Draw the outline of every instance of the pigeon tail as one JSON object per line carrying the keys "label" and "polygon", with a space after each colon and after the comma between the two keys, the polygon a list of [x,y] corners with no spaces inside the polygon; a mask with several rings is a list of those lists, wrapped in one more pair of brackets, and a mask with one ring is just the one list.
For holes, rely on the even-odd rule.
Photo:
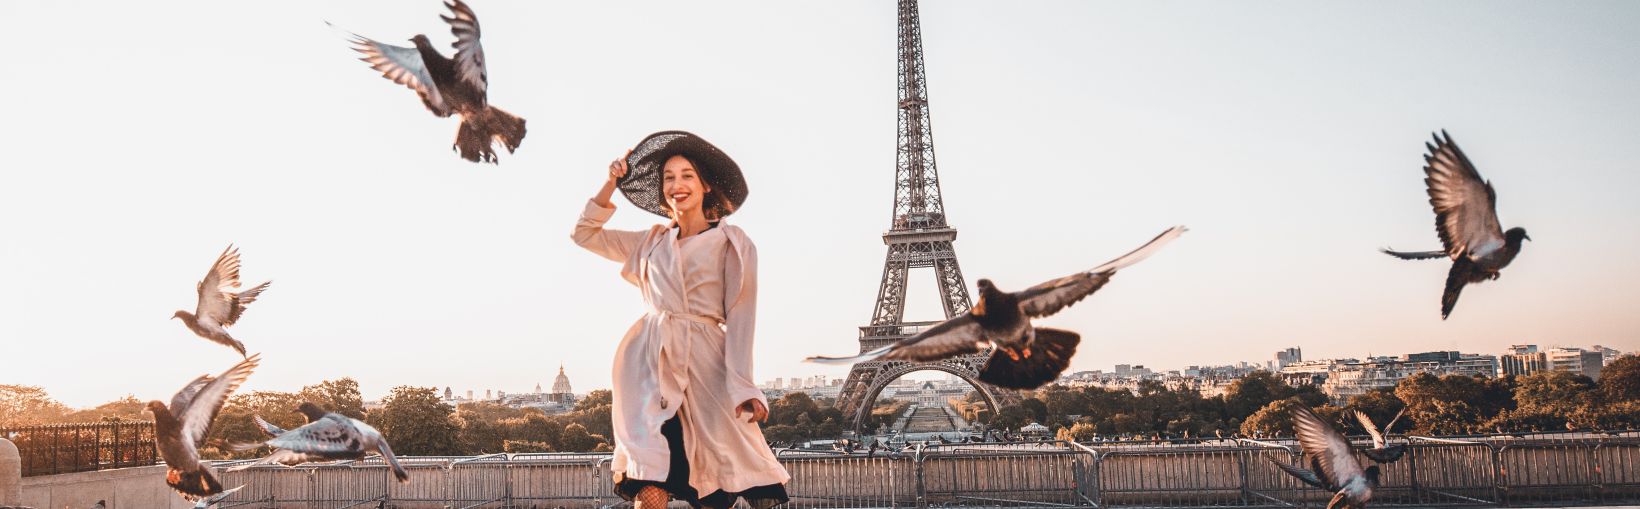
{"label": "pigeon tail", "polygon": [[212,495],[221,492],[222,488],[220,482],[202,465],[200,469],[190,472],[185,472],[174,468],[168,469],[166,477],[166,484],[175,490],[189,501],[196,501],[200,498]]}
{"label": "pigeon tail", "polygon": [[1407,260],[1416,260],[1429,259],[1446,258],[1450,255],[1445,251],[1404,252],[1402,251],[1396,251],[1386,247],[1380,249],[1381,252],[1400,259]]}
{"label": "pigeon tail", "polygon": [[1088,271],[1092,273],[1112,273],[1143,260],[1168,243],[1176,239],[1189,229],[1181,225],[1170,228],[1140,247],[1122,256]]}
{"label": "pigeon tail", "polygon": [[207,509],[220,503],[233,494],[243,489],[246,485],[241,485],[234,488],[222,491],[221,493],[199,500],[194,507],[194,509]]}
{"label": "pigeon tail", "polygon": [[511,153],[520,145],[526,133],[525,120],[493,106],[486,106],[478,112],[463,115],[463,121],[459,129],[454,147],[458,150],[461,157],[473,162],[497,163],[499,159],[493,148],[494,143],[499,142]]}
{"label": "pigeon tail", "polygon": [[1035,329],[1035,338],[1027,347],[1033,353],[1016,361],[1000,348],[993,351],[978,376],[980,381],[1003,388],[1027,390],[1035,389],[1056,379],[1067,368],[1081,337],[1075,332],[1058,329],[1040,327]]}
{"label": "pigeon tail", "polygon": [[386,441],[379,438],[377,440],[377,449],[384,459],[390,466],[396,479],[402,483],[409,483],[409,474],[401,465]]}
{"label": "pigeon tail", "polygon": [[810,362],[822,364],[850,364],[860,362],[864,362],[873,360],[886,354],[892,350],[894,345],[893,344],[857,355],[846,357],[835,357],[813,356],[806,358],[804,362]]}

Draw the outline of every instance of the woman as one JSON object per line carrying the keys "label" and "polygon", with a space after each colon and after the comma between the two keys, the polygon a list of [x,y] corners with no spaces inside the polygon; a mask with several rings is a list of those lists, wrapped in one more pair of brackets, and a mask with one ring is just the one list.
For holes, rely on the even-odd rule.
{"label": "woman", "polygon": [[[577,245],[623,265],[621,275],[639,288],[650,311],[629,329],[616,351],[613,375],[613,416],[616,445],[612,465],[617,493],[641,509],[661,509],[671,497],[687,501],[693,506],[726,509],[743,496],[754,509],[764,509],[788,501],[783,485],[790,478],[767,446],[757,422],[767,419],[767,402],[751,376],[756,287],[756,250],[742,229],[721,222],[743,202],[748,192],[738,166],[724,153],[697,136],[680,130],[651,134],[633,150],[610,164],[606,183],[587,205],[571,236]],[[645,231],[614,231],[602,227],[615,210],[609,199],[617,186],[635,206],[670,219],[671,225],[656,225]]]}

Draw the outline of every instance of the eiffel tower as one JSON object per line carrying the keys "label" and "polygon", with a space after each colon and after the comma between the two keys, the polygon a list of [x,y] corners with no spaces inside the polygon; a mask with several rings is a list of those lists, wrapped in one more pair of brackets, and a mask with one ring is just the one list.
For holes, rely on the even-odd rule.
{"label": "eiffel tower", "polygon": [[[946,223],[935,162],[916,0],[898,1],[898,132],[895,197],[891,227],[882,237],[888,248],[881,284],[870,325],[859,328],[860,352],[873,350],[916,333],[938,321],[904,322],[905,287],[910,269],[933,268],[946,319],[966,312],[972,304],[953,247],[957,231]],[[977,375],[989,352],[930,363],[867,361],[854,365],[841,390],[838,405],[858,432],[878,395],[891,382],[912,371],[937,370],[952,374],[975,386],[993,410],[1020,400],[1017,392],[978,382]]]}

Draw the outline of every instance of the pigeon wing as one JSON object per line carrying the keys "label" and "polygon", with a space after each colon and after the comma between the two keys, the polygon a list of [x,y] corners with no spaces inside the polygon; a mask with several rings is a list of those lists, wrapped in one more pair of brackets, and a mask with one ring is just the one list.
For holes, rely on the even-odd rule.
{"label": "pigeon wing", "polygon": [[1146,258],[1168,243],[1182,235],[1187,229],[1181,226],[1176,226],[1163,232],[1142,246],[1124,255],[1091,270],[1049,281],[1021,291],[1018,295],[1021,311],[1031,317],[1049,316],[1079,301],[1101,288],[1117,270],[1131,265]]}
{"label": "pigeon wing", "polygon": [[245,309],[245,306],[255,301],[261,292],[265,291],[272,282],[265,282],[261,284],[233,295],[228,299],[229,307],[227,314],[220,323],[224,327],[234,325],[242,315]]}
{"label": "pigeon wing", "polygon": [[354,45],[353,49],[364,55],[360,60],[366,62],[375,70],[382,72],[383,77],[414,90],[421,98],[425,106],[436,116],[445,117],[451,115],[452,109],[445,101],[432,78],[418,50],[414,48],[390,45],[348,32],[350,42]]}
{"label": "pigeon wing", "polygon": [[1434,144],[1426,143],[1429,153],[1425,157],[1425,167],[1427,192],[1436,215],[1436,229],[1449,257],[1473,256],[1504,247],[1504,237],[1495,211],[1495,192],[1491,185],[1482,178],[1464,154],[1444,131],[1434,137]]}
{"label": "pigeon wing", "polygon": [[174,395],[169,408],[172,413],[173,418],[180,419],[201,389],[210,383],[214,378],[207,374],[196,378]]}
{"label": "pigeon wing", "polygon": [[232,290],[240,286],[239,272],[240,266],[239,252],[231,244],[219,257],[196,287],[198,299],[195,315],[199,321],[220,324],[227,319],[231,312],[233,295]]}
{"label": "pigeon wing", "polygon": [[1354,410],[1354,415],[1359,422],[1366,430],[1370,436],[1375,448],[1383,448],[1386,443],[1385,437],[1375,425],[1369,416],[1359,410]]}
{"label": "pigeon wing", "polygon": [[1312,458],[1320,476],[1330,486],[1342,486],[1344,480],[1363,475],[1363,471],[1360,465],[1355,459],[1349,442],[1341,435],[1300,404],[1293,407],[1294,426],[1298,436],[1300,446],[1304,454]]}
{"label": "pigeon wing", "polygon": [[854,356],[841,358],[825,357],[811,357],[805,360],[813,362],[836,364],[862,362],[875,359],[923,362],[939,360],[960,355],[976,353],[989,346],[978,323],[969,314],[965,313],[956,317],[939,323],[913,336],[901,340],[893,344]]}
{"label": "pigeon wing", "polygon": [[1329,489],[1325,482],[1318,477],[1313,471],[1284,463],[1271,458],[1270,461],[1282,470],[1308,485],[1323,489]]}
{"label": "pigeon wing", "polygon": [[445,4],[452,12],[453,16],[440,16],[451,28],[452,33],[457,38],[453,45],[456,50],[454,61],[458,77],[476,89],[479,106],[484,106],[486,102],[487,80],[487,71],[483,49],[480,43],[480,29],[474,12],[462,0],[454,0]]}
{"label": "pigeon wing", "polygon": [[252,355],[199,388],[183,410],[179,412],[174,408],[172,413],[180,413],[178,418],[181,423],[182,434],[186,443],[192,444],[196,447],[202,445],[209,432],[212,423],[228,398],[249,376],[259,363],[259,355]]}
{"label": "pigeon wing", "polygon": [[363,454],[362,448],[365,441],[358,429],[345,417],[338,414],[331,414],[322,419],[294,429],[266,442],[269,446],[294,452],[322,456],[331,458]]}

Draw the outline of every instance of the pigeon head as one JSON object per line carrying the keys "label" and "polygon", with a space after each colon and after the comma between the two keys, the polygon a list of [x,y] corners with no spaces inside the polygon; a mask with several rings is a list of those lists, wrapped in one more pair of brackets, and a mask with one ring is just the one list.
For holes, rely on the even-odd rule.
{"label": "pigeon head", "polygon": [[168,415],[169,410],[163,402],[155,400],[148,402],[145,406],[145,408],[157,416],[163,413]]}
{"label": "pigeon head", "polygon": [[297,411],[302,414],[311,422],[321,419],[325,416],[327,412],[316,404],[309,402],[303,402],[298,406]]}
{"label": "pigeon head", "polygon": [[1507,243],[1519,245],[1522,239],[1529,241],[1532,240],[1524,228],[1518,227],[1514,227],[1505,232],[1506,241]]}
{"label": "pigeon head", "polygon": [[409,40],[419,49],[424,48],[429,48],[432,46],[428,37],[423,34],[417,34]]}
{"label": "pigeon head", "polygon": [[193,315],[187,311],[179,310],[173,314],[172,319],[183,319],[185,320]]}
{"label": "pigeon head", "polygon": [[1373,486],[1378,486],[1379,484],[1380,469],[1378,465],[1372,465],[1364,468],[1364,474],[1368,481]]}

